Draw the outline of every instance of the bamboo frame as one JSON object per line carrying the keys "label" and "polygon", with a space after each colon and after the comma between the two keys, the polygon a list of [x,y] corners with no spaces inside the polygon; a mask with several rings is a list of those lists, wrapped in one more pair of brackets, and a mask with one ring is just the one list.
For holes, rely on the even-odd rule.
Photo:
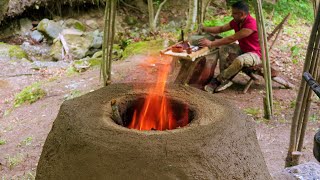
{"label": "bamboo frame", "polygon": [[[310,100],[311,92],[310,88],[302,78],[297,98],[296,105],[293,118],[291,127],[290,140],[287,157],[286,158],[286,167],[296,165],[299,163],[299,157],[294,157],[294,152],[302,150],[303,142],[305,134],[307,124],[309,116],[309,110],[311,102]],[[319,77],[319,61],[320,54],[319,56],[320,31],[319,33],[320,27],[320,12],[318,8],[316,19],[311,32],[308,46],[303,72],[309,72],[312,76]]]}

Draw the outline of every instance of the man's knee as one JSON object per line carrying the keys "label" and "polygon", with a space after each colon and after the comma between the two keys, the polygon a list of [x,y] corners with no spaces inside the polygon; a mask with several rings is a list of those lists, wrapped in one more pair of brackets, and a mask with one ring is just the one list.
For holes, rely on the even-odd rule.
{"label": "man's knee", "polygon": [[236,57],[238,58],[235,58],[231,64],[233,66],[242,67],[240,68],[244,67],[244,59],[242,58]]}

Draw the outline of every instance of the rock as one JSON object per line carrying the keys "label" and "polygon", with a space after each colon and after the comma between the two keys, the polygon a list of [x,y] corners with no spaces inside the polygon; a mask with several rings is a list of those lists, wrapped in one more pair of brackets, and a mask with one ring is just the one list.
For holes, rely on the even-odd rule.
{"label": "rock", "polygon": [[32,61],[31,68],[37,70],[38,70],[46,68],[52,68],[50,69],[56,68],[61,69],[59,68],[64,68],[66,69],[69,65],[69,63],[64,61],[57,62],[35,61],[33,63]]}
{"label": "rock", "polygon": [[62,30],[62,28],[60,24],[61,23],[56,22],[52,20],[46,19],[44,19],[40,21],[37,27],[37,30],[43,33],[52,39],[53,39],[57,38],[59,34]]}
{"label": "rock", "polygon": [[33,31],[31,34],[31,38],[38,42],[41,42],[42,41],[44,37],[42,33],[41,33],[37,30]]}
{"label": "rock", "polygon": [[16,45],[11,45],[4,43],[0,42],[0,57],[6,57],[20,59],[27,58],[27,54],[26,53],[20,46]]}
{"label": "rock", "polygon": [[288,168],[284,169],[289,173],[294,177],[302,179],[320,179],[320,165],[314,162],[310,162],[306,163],[295,166]]}
{"label": "rock", "polygon": [[100,30],[96,30],[92,32],[89,32],[87,35],[92,37],[93,40],[91,45],[90,46],[90,47],[98,49],[101,48],[103,39],[103,33],[101,32],[98,31]]}
{"label": "rock", "polygon": [[85,33],[81,31],[76,29],[63,29],[61,33],[64,35],[68,34],[71,35],[69,34],[76,35],[80,36],[84,34]]}
{"label": "rock", "polygon": [[96,21],[92,20],[89,20],[85,21],[85,24],[92,29],[99,29],[99,25]]}
{"label": "rock", "polygon": [[294,179],[307,180],[320,179],[320,166],[318,163],[312,162],[309,162],[295,166],[286,168],[283,170],[274,174],[273,177],[275,180]]}
{"label": "rock", "polygon": [[101,51],[103,50],[97,52],[91,57],[94,58],[98,58],[102,57],[103,52]]}
{"label": "rock", "polygon": [[62,44],[60,40],[54,40],[53,43],[52,47],[51,45],[50,55],[53,59],[55,61],[61,60],[62,58]]}
{"label": "rock", "polygon": [[[114,45],[113,47],[112,60],[117,60],[121,59],[123,51],[120,47],[119,45]],[[100,50],[93,54],[92,58],[102,58],[102,54],[103,54],[102,50]]]}
{"label": "rock", "polygon": [[66,28],[76,29],[83,32],[87,29],[86,28],[85,25],[81,22],[75,19],[68,19],[64,22],[63,27]]}
{"label": "rock", "polygon": [[19,34],[22,35],[29,35],[29,32],[30,34],[32,27],[33,29],[32,21],[30,19],[26,18],[23,18],[19,20],[20,29]]}
{"label": "rock", "polygon": [[[70,55],[75,59],[80,59],[88,55],[89,50],[91,46],[93,39],[91,36],[75,34],[76,33],[72,33],[70,34],[64,34],[63,36],[69,49],[69,55]],[[51,50],[50,55],[56,60],[60,60],[62,57],[62,45],[60,40],[58,39],[56,40],[55,40]]]}
{"label": "rock", "polygon": [[79,72],[83,72],[87,70],[88,68],[89,70],[90,64],[88,61],[84,60],[76,60],[78,61],[73,61],[72,66],[74,71]]}
{"label": "rock", "polygon": [[32,45],[28,42],[24,42],[20,47],[28,54],[29,59],[31,59],[33,61],[47,60],[46,61],[52,60],[52,57],[50,55],[50,51],[51,47],[50,46],[45,44],[39,45]]}
{"label": "rock", "polygon": [[80,59],[86,56],[89,49],[93,40],[92,37],[88,36],[81,36],[70,34],[68,34],[64,36],[70,50],[70,54],[76,59]]}

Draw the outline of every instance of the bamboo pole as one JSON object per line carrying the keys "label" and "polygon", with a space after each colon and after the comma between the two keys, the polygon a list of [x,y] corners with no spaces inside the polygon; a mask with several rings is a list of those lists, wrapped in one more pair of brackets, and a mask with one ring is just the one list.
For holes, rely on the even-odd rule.
{"label": "bamboo pole", "polygon": [[320,2],[320,0],[313,0],[314,16],[315,15],[317,14]]}
{"label": "bamboo pole", "polygon": [[103,85],[106,86],[107,77],[106,66],[106,56],[107,40],[107,34],[106,36],[108,25],[108,14],[110,5],[110,1],[107,1],[105,6],[104,19],[104,27],[103,36],[102,53],[102,60],[100,72],[100,75],[102,75],[103,81]]}
{"label": "bamboo pole", "polygon": [[116,8],[117,0],[110,0],[106,2],[105,13],[105,17],[104,15],[105,20],[104,31],[103,35],[102,54],[103,54],[101,66],[101,74],[103,77],[103,85],[106,86],[111,83],[111,69],[112,53],[114,37],[115,25]]}
{"label": "bamboo pole", "polygon": [[257,0],[253,2],[255,3],[254,4],[257,20],[257,24],[259,35],[262,58],[264,74],[265,83],[266,87],[266,96],[264,102],[264,106],[265,118],[267,119],[271,119],[272,117],[272,89],[271,72],[269,58],[267,46],[267,42],[265,29],[263,17],[262,10],[261,0]]}
{"label": "bamboo pole", "polygon": [[[309,117],[310,106],[311,104],[311,99],[312,91],[310,87],[308,86],[307,96],[306,101],[307,101],[306,103],[303,121],[299,138],[298,142],[298,146],[297,150],[300,151],[302,150],[303,143],[306,129]],[[311,69],[310,74],[314,77],[318,77],[319,71],[319,57],[320,59],[319,50],[319,44],[320,38],[319,31],[316,40],[316,44],[314,50],[315,51],[313,54],[313,61],[315,61],[314,66],[311,66],[312,70]],[[319,30],[319,27],[318,28]]]}
{"label": "bamboo pole", "polygon": [[111,26],[110,37],[109,35],[110,39],[110,44],[109,53],[108,70],[108,75],[107,84],[110,84],[111,82],[111,75],[112,55],[114,39],[115,29],[115,22],[116,10],[116,6],[117,2],[116,0],[112,0],[111,3]]}
{"label": "bamboo pole", "polygon": [[272,85],[271,72],[271,68],[269,58],[268,46],[267,41],[267,35],[266,33],[264,19],[262,9],[262,5],[261,0],[259,0],[258,3],[260,7],[259,8],[261,15],[261,23],[263,28],[262,29],[264,34],[263,35],[264,41],[265,55],[265,59],[267,67],[266,66],[267,73],[265,73],[264,78],[266,78],[268,79],[267,84],[267,88],[269,89],[269,93],[267,93],[267,96],[269,96],[269,104],[271,112],[270,113],[270,117],[267,119],[271,119],[273,114],[273,96]]}
{"label": "bamboo pole", "polygon": [[[305,127],[307,124],[307,123],[309,116],[309,109],[311,102],[311,93],[312,91],[310,87],[306,84],[305,93],[302,105],[303,113],[300,114],[299,119],[300,117],[299,122],[297,139],[298,145],[297,149],[299,150],[299,146],[303,146],[299,144],[302,135],[304,137]],[[309,71],[308,71],[313,77],[317,77],[317,67],[319,63],[319,55],[317,52],[313,52],[312,55],[311,61],[311,65]],[[318,48],[319,48],[319,43],[320,39],[319,32],[315,40],[315,44],[313,47],[313,51]],[[302,143],[303,141],[303,140],[301,141]]]}
{"label": "bamboo pole", "polygon": [[[301,83],[298,94],[296,102],[296,105],[294,113],[292,120],[290,137],[290,141],[287,155],[286,160],[286,167],[294,165],[297,165],[293,163],[299,163],[297,162],[293,162],[293,152],[297,150],[298,143],[298,139],[300,138],[299,142],[303,143],[303,140],[300,139],[304,137],[304,135],[301,136],[301,132],[299,132],[299,125],[301,122],[301,117],[304,117],[303,113],[307,110],[303,107],[305,94],[308,91],[306,82],[302,79],[301,78]],[[314,64],[314,62],[312,62],[313,53],[315,45],[315,41],[319,41],[320,40],[316,40],[317,35],[317,33],[319,37],[319,23],[320,19],[319,14],[320,16],[319,9],[318,10],[315,22],[313,26],[309,40],[309,42],[306,56],[304,65],[303,72],[309,72],[312,64]],[[302,147],[302,144],[299,146]]]}

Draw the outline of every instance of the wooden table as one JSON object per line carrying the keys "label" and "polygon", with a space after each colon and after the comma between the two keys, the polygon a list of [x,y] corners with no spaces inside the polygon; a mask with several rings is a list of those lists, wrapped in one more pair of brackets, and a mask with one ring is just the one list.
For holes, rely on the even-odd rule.
{"label": "wooden table", "polygon": [[181,67],[175,80],[174,83],[187,84],[188,84],[193,74],[195,69],[202,58],[202,57],[206,56],[211,55],[211,57],[218,59],[218,49],[211,49],[211,51],[208,47],[204,47],[196,51],[189,54],[184,50],[184,51],[180,53],[172,52],[170,48],[170,47],[166,49],[161,51],[160,53],[164,55],[168,55],[173,57],[173,63],[175,63],[180,60],[181,66]]}

